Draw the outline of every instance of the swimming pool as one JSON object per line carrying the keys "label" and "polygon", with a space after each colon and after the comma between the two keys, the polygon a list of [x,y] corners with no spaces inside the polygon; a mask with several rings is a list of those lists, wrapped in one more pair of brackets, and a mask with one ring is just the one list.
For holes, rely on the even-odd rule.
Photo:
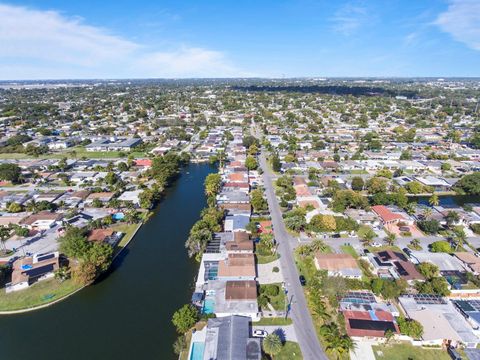
{"label": "swimming pool", "polygon": [[206,314],[210,314],[214,313],[215,307],[215,301],[212,299],[205,299],[204,302],[202,310],[202,313]]}
{"label": "swimming pool", "polygon": [[192,347],[191,355],[190,356],[190,360],[203,360],[204,351],[205,345],[205,343],[201,342],[193,342]]}
{"label": "swimming pool", "polygon": [[123,220],[125,216],[123,213],[119,212],[120,213],[116,213],[112,215],[112,217],[113,219],[118,221],[119,220]]}

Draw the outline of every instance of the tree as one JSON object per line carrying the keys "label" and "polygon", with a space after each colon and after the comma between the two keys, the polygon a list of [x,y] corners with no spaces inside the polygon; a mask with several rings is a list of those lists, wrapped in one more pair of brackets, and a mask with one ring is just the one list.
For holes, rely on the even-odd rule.
{"label": "tree", "polygon": [[460,221],[460,217],[458,213],[454,211],[449,211],[445,217],[446,222],[448,227],[450,227],[456,223],[457,223]]}
{"label": "tree", "polygon": [[184,335],[180,335],[176,340],[173,345],[174,353],[179,356],[180,356],[181,353],[187,349],[187,345],[186,340]]}
{"label": "tree", "polygon": [[257,161],[256,161],[255,157],[248,155],[245,161],[245,165],[248,170],[253,170],[257,169],[258,165]]}
{"label": "tree", "polygon": [[399,326],[400,332],[405,335],[412,337],[414,339],[419,339],[422,337],[423,333],[423,326],[418,321],[411,319],[406,319],[405,317],[401,316],[397,318],[397,322]]}
{"label": "tree", "polygon": [[281,352],[283,345],[280,338],[277,334],[273,333],[271,333],[264,338],[262,343],[264,352],[271,356],[273,360],[275,355],[277,355]]}
{"label": "tree", "polygon": [[360,235],[362,242],[366,245],[370,245],[375,237],[376,237],[376,233],[369,227],[366,231],[362,232],[361,237]]}
{"label": "tree", "polygon": [[460,192],[464,193],[468,195],[480,195],[480,172],[474,172],[474,173],[467,175],[463,176],[455,185],[455,189]]}
{"label": "tree", "polygon": [[387,243],[387,245],[392,246],[395,244],[396,240],[396,234],[389,232],[388,232],[386,237],[385,238],[385,243]]}
{"label": "tree", "polygon": [[273,171],[276,172],[280,172],[281,168],[281,164],[279,156],[276,154],[274,154],[271,159],[271,163]]}
{"label": "tree", "polygon": [[428,201],[429,201],[430,206],[438,206],[439,204],[439,198],[437,194],[432,194],[432,196],[430,197]]}
{"label": "tree", "polygon": [[386,178],[380,177],[373,177],[367,181],[366,186],[367,189],[370,194],[384,193],[387,191],[387,187],[388,181]]}
{"label": "tree", "polygon": [[193,327],[198,320],[198,310],[194,306],[190,304],[186,304],[174,313],[172,318],[172,322],[176,328],[177,332],[181,334],[186,333],[189,329]]}
{"label": "tree", "polygon": [[405,186],[406,189],[409,193],[414,194],[418,194],[422,193],[423,189],[423,185],[420,182],[416,181],[409,181]]}
{"label": "tree", "polygon": [[220,174],[208,174],[206,178],[204,183],[205,189],[205,193],[207,197],[213,197],[217,195],[221,188],[221,182],[222,182]]}
{"label": "tree", "polygon": [[453,249],[449,243],[450,242],[444,241],[436,241],[432,243],[430,247],[432,252],[440,252],[451,253]]}
{"label": "tree", "polygon": [[439,231],[440,227],[440,225],[438,221],[434,219],[430,219],[432,220],[426,220],[418,221],[417,224],[420,229],[424,232],[428,234],[435,234]]}
{"label": "tree", "polygon": [[15,202],[13,202],[8,205],[7,211],[11,213],[17,213],[23,211],[23,206]]}
{"label": "tree", "polygon": [[319,232],[331,232],[336,230],[336,222],[335,218],[331,215],[320,215],[322,214],[313,216],[310,222],[310,226],[314,231]]}
{"label": "tree", "polygon": [[261,189],[255,189],[250,192],[251,203],[256,213],[266,210],[268,207],[267,203],[263,196],[263,193]]}
{"label": "tree", "polygon": [[21,175],[21,170],[19,166],[15,164],[9,163],[2,163],[4,164],[0,164],[0,180],[10,181],[10,182],[14,183],[18,183],[20,179]]}
{"label": "tree", "polygon": [[364,187],[364,181],[362,177],[355,177],[352,179],[351,186],[352,190],[357,191],[362,191]]}
{"label": "tree", "polygon": [[439,267],[429,262],[421,262],[417,267],[419,272],[428,280],[429,280],[435,277],[439,276]]}
{"label": "tree", "polygon": [[0,226],[0,241],[2,245],[3,251],[5,254],[7,251],[5,244],[6,240],[10,237],[10,234],[11,232],[9,228],[5,226]]}
{"label": "tree", "polygon": [[455,251],[457,251],[460,246],[461,248],[467,239],[467,236],[465,232],[462,227],[456,227],[454,230],[454,240],[456,245],[455,247]]}

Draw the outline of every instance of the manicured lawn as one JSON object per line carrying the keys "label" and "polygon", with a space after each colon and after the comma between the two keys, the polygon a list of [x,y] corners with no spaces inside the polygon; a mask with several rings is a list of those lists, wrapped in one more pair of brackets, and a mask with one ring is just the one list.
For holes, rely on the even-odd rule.
{"label": "manicured lawn", "polygon": [[[110,151],[106,152],[96,151],[91,151],[93,152],[86,151],[84,147],[72,147],[74,148],[69,148],[62,151],[47,154],[43,154],[38,157],[43,159],[48,158],[60,158],[67,157],[72,158],[74,154],[76,158],[81,159],[79,158],[85,157],[91,159],[102,159],[121,158],[121,152],[117,151]],[[32,159],[36,157],[23,153],[0,153],[0,159]],[[137,152],[133,151],[131,152],[125,152],[126,156],[122,156],[126,158],[131,154],[135,158],[142,158],[148,156],[143,152]],[[76,153],[72,153],[73,151]]]}
{"label": "manicured lawn", "polygon": [[280,353],[274,357],[277,360],[302,360],[303,358],[299,345],[296,342],[286,341]]}
{"label": "manicured lawn", "polygon": [[343,245],[342,244],[341,249],[343,253],[352,255],[354,258],[358,258],[358,255],[354,248],[350,245]]}
{"label": "manicured lawn", "polygon": [[0,311],[7,311],[25,309],[34,307],[48,303],[59,299],[73,292],[82,286],[77,284],[71,279],[67,280],[61,283],[55,279],[50,279],[48,280],[41,281],[26,289],[7,294],[6,294],[4,289],[0,289]]}
{"label": "manicured lawn", "polygon": [[377,360],[404,360],[408,359],[417,360],[447,360],[451,359],[447,352],[439,349],[433,349],[423,348],[411,345],[406,343],[396,344],[384,346],[372,346],[375,356]]}
{"label": "manicured lawn", "polygon": [[357,231],[357,233],[358,237],[362,238],[366,232],[373,229],[370,226],[366,225],[361,225]]}
{"label": "manicured lawn", "polygon": [[369,246],[366,248],[371,252],[377,252],[381,251],[390,250],[397,252],[403,253],[403,251],[397,246],[393,246],[383,245],[379,247],[375,247]]}
{"label": "manicured lawn", "polygon": [[253,327],[254,326],[280,326],[291,325],[293,322],[291,318],[277,317],[273,317],[271,318],[263,318],[260,320],[256,322],[252,322]]}
{"label": "manicured lawn", "polygon": [[141,223],[137,224],[118,223],[118,224],[113,225],[111,228],[116,231],[122,232],[125,234],[117,246],[118,250],[120,250],[130,241],[136,230],[136,229],[142,225]]}
{"label": "manicured lawn", "polygon": [[257,263],[260,264],[266,264],[274,261],[278,259],[279,257],[278,253],[269,255],[261,255],[257,253],[256,252]]}

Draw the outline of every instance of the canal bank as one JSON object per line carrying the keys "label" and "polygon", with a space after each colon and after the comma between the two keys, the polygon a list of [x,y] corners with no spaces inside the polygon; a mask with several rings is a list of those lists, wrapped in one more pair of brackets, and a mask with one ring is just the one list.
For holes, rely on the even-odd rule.
{"label": "canal bank", "polygon": [[132,358],[165,359],[176,359],[171,348],[176,336],[170,317],[176,309],[190,300],[192,285],[198,265],[188,258],[184,245],[191,226],[199,217],[200,211],[206,204],[203,189],[204,177],[216,169],[206,164],[191,164],[182,170],[182,174],[178,180],[168,191],[151,218],[138,232],[135,239],[115,261],[109,274],[96,284],[86,288],[72,297],[51,307],[35,312],[0,318],[0,326],[4,330],[0,339],[2,359],[29,359],[33,356],[38,359],[128,359]]}

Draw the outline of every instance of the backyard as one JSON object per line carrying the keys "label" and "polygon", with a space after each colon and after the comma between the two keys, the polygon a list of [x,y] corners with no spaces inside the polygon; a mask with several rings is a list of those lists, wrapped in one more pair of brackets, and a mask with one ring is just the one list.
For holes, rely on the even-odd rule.
{"label": "backyard", "polygon": [[17,291],[7,294],[3,288],[0,292],[0,311],[8,311],[26,309],[35,307],[46,304],[59,299],[83,287],[70,279],[60,282],[55,279],[48,279],[32,285],[26,289]]}

